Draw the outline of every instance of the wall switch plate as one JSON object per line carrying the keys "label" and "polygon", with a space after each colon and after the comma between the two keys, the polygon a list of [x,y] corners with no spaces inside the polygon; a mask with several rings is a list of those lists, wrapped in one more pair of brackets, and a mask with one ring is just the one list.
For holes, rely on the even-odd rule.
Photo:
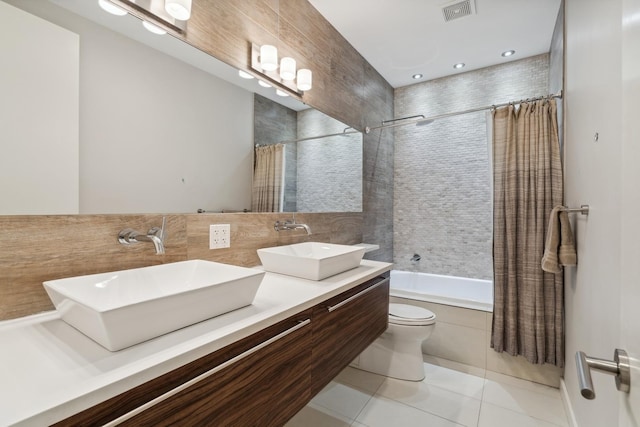
{"label": "wall switch plate", "polygon": [[210,224],[210,249],[226,248],[230,248],[230,224]]}

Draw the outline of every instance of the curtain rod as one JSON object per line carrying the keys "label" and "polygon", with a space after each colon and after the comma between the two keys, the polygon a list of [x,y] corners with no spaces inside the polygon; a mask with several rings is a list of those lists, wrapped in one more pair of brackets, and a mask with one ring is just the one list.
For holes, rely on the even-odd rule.
{"label": "curtain rod", "polygon": [[[503,103],[460,111],[433,116],[425,118],[423,115],[413,116],[383,121],[382,125],[373,127],[365,127],[364,132],[367,134],[374,130],[408,125],[413,124],[426,124],[438,119],[446,118],[459,115],[488,110],[519,103],[536,101],[544,99],[558,98],[562,98],[562,90],[559,93],[553,94]],[[386,123],[406,119],[406,121],[399,123],[386,124]],[[421,117],[420,119],[408,120],[417,117]]]}
{"label": "curtain rod", "polygon": [[[353,134],[362,133],[356,130],[348,131],[346,130],[351,128],[347,127],[343,132],[328,134],[315,136],[292,140],[280,141],[279,144],[287,144],[300,142],[304,141],[324,138],[328,137],[339,136],[343,136]],[[255,144],[255,147],[260,147],[270,145],[274,144]]]}

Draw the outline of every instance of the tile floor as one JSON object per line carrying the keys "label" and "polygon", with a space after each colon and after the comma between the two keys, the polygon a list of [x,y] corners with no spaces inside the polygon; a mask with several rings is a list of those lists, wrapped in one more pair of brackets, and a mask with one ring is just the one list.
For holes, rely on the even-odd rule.
{"label": "tile floor", "polygon": [[480,369],[438,359],[437,364],[424,363],[426,378],[421,382],[409,382],[392,379],[348,367],[285,426],[288,427],[341,427],[345,426],[368,427],[451,427],[455,426],[492,427],[569,427],[559,389],[554,388]]}

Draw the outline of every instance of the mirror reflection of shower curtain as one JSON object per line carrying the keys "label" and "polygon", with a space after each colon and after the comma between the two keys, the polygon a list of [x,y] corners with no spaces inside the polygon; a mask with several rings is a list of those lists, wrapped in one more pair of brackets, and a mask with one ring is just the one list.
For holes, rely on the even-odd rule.
{"label": "mirror reflection of shower curtain", "polygon": [[280,212],[283,210],[284,196],[284,175],[285,155],[284,144],[272,144],[274,145],[257,146],[255,149],[254,170],[252,194],[252,212]]}

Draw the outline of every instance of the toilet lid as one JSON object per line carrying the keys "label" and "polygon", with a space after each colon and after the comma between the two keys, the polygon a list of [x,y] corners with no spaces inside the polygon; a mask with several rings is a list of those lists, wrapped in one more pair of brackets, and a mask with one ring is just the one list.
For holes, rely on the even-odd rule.
{"label": "toilet lid", "polygon": [[436,315],[432,312],[424,308],[407,304],[389,303],[389,319],[390,323],[405,325],[429,325],[435,323]]}

